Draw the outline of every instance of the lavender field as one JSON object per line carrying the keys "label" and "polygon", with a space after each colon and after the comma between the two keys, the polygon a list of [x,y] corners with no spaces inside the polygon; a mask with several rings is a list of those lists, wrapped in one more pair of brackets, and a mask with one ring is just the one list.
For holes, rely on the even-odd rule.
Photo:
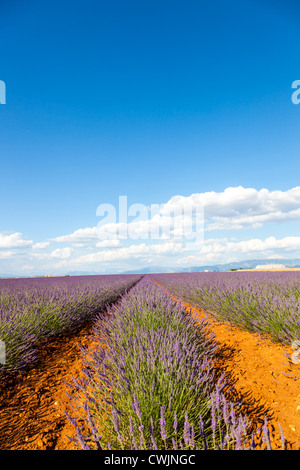
{"label": "lavender field", "polygon": [[291,345],[293,341],[300,340],[300,271],[279,272],[217,272],[173,274],[158,274],[154,276],[155,280],[170,292],[195,306],[204,310],[224,322],[228,322],[249,331],[267,335],[274,341],[287,345]]}
{"label": "lavender field", "polygon": [[[94,339],[97,345],[91,350],[86,349],[85,376],[80,382],[74,378],[70,386],[73,391],[82,391],[77,412],[67,417],[76,428],[78,436],[72,440],[82,449],[156,450],[255,449],[258,441],[267,448],[271,448],[267,418],[259,429],[253,430],[251,420],[239,411],[241,403],[228,400],[223,392],[227,385],[223,376],[217,377],[214,370],[214,361],[218,347],[205,320],[192,317],[188,311],[156,285],[150,277],[146,276],[123,298],[120,304],[111,308],[109,318],[99,317],[94,328]],[[87,423],[88,430],[81,427],[80,422]]]}
{"label": "lavender field", "polygon": [[[198,450],[271,448],[267,416],[260,417],[260,424],[254,423],[243,410],[241,401],[235,398],[233,383],[225,381],[225,374],[216,374],[215,363],[218,352],[218,345],[207,321],[199,316],[191,316],[189,310],[158,286],[154,280],[173,294],[211,313],[225,322],[230,322],[249,330],[271,335],[276,341],[287,342],[299,338],[299,316],[300,276],[296,273],[189,273],[175,274],[137,275],[91,276],[54,278],[0,280],[0,339],[5,342],[7,357],[1,371],[12,373],[35,366],[39,349],[52,338],[71,334],[92,321],[93,347],[80,348],[84,358],[83,379],[73,377],[69,384],[70,394],[77,402],[72,413],[65,413],[77,436],[69,439],[79,448],[89,450],[95,449],[138,450]],[[285,438],[281,432],[283,449]]]}
{"label": "lavender field", "polygon": [[111,276],[54,277],[50,278],[0,279],[0,340],[5,343],[6,354],[5,363],[0,365],[0,371],[10,371],[14,372],[35,363],[38,348],[44,342],[57,335],[73,333],[107,306],[115,301],[138,281],[142,276],[116,275]]}

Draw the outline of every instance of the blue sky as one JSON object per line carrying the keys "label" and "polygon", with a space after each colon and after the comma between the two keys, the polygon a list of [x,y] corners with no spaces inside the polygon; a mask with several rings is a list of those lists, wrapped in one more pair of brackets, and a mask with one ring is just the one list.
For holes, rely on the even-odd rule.
{"label": "blue sky", "polygon": [[[176,266],[194,262],[200,264],[257,257],[300,257],[298,241],[300,217],[297,213],[298,191],[288,192],[298,187],[300,170],[299,143],[300,107],[291,103],[292,81],[300,79],[299,54],[300,47],[299,6],[296,1],[155,1],[119,0],[101,1],[3,1],[1,7],[0,51],[1,55],[0,78],[6,85],[6,105],[0,105],[0,196],[0,272],[30,275],[46,272],[63,273],[72,270],[106,272],[160,264]],[[91,230],[86,230],[86,237],[70,235],[96,226],[99,220],[96,214],[97,206],[106,203],[117,206],[120,195],[127,195],[128,204],[166,204],[176,196],[188,199],[193,194],[220,194],[218,209],[207,213],[207,218],[221,216],[222,195],[229,188],[243,188],[232,193],[221,225],[205,233],[207,249],[203,251],[196,245],[193,253],[182,253],[179,239],[172,245],[145,240],[99,247]],[[261,202],[255,216],[265,216],[260,224],[242,221],[238,229],[232,214],[238,219],[250,211],[255,197]],[[275,236],[276,244],[264,244],[259,251],[243,251],[239,243],[258,239],[263,241]],[[248,209],[238,203],[247,194],[247,188],[253,188],[256,196],[250,195]],[[224,249],[220,251],[211,239],[219,239]],[[258,192],[265,188],[269,193],[265,196]],[[153,244],[158,247],[146,251]]]}

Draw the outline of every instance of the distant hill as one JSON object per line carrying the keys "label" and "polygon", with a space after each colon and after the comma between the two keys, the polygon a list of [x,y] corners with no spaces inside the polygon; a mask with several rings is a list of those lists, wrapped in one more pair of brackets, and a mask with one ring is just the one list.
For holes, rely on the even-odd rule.
{"label": "distant hill", "polygon": [[233,262],[224,264],[207,265],[201,266],[192,266],[189,268],[180,268],[176,271],[172,268],[158,267],[144,268],[137,270],[123,272],[128,274],[141,273],[147,273],[188,272],[199,272],[207,270],[214,271],[227,271],[233,269],[254,269],[258,265],[280,264],[286,267],[291,267],[294,265],[295,268],[300,268],[300,259],[293,259],[295,260],[287,259],[256,259],[252,260],[246,260],[237,262]]}
{"label": "distant hill", "polygon": [[[246,260],[237,262],[233,262],[224,264],[220,264],[203,266],[199,267],[200,266],[191,266],[190,271],[196,272],[206,270],[227,271],[231,269],[254,269],[258,265],[280,264],[286,267],[292,267],[292,266],[296,268],[300,267],[300,259],[293,259],[295,260],[287,259],[255,259],[253,260]],[[188,269],[184,270],[188,272]]]}
{"label": "distant hill", "polygon": [[145,274],[158,273],[162,273],[175,272],[173,268],[159,267],[155,266],[157,267],[146,267],[134,270],[126,271],[122,272],[122,274]]}

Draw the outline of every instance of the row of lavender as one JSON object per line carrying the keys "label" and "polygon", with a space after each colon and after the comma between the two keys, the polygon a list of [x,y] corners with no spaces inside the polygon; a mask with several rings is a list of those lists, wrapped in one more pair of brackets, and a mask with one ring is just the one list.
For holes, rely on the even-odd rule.
{"label": "row of lavender", "polygon": [[70,384],[71,390],[70,397],[76,396],[78,401],[72,416],[66,414],[77,430],[77,438],[72,440],[83,449],[141,450],[254,449],[256,439],[271,449],[267,420],[255,434],[247,417],[241,414],[240,403],[229,402],[225,397],[227,386],[223,377],[216,377],[213,368],[217,347],[214,336],[203,319],[193,317],[178,303],[153,282],[149,276],[145,276],[122,300],[118,305],[111,307],[109,317],[99,317],[94,328],[94,345],[92,350],[86,349],[86,366],[83,379]]}
{"label": "row of lavender", "polygon": [[263,272],[218,272],[196,273],[164,274],[158,274],[154,276],[155,280],[171,292],[186,301],[210,313],[223,321],[229,322],[252,332],[269,335],[274,341],[289,345],[294,341],[300,340],[300,273],[295,271]]}
{"label": "row of lavender", "polygon": [[5,360],[0,366],[0,372],[14,372],[35,363],[37,356],[38,349],[41,343],[58,334],[74,332],[108,305],[115,301],[138,281],[141,276],[133,275],[109,275],[105,276],[91,276],[14,279],[0,279],[0,339],[5,346]]}

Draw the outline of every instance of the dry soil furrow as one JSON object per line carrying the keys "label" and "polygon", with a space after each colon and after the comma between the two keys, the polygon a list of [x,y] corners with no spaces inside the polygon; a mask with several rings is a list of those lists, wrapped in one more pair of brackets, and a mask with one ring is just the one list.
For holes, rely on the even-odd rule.
{"label": "dry soil furrow", "polygon": [[74,437],[75,432],[73,425],[69,423],[65,415],[65,411],[71,412],[69,395],[71,390],[66,383],[72,383],[72,377],[79,378],[83,367],[82,354],[79,348],[92,345],[92,324],[84,328],[77,334],[70,337],[66,336],[51,341],[41,350],[38,364],[25,372],[20,373],[16,376],[6,377],[2,380],[1,387],[0,420],[0,450],[71,450],[77,448],[66,436]]}

